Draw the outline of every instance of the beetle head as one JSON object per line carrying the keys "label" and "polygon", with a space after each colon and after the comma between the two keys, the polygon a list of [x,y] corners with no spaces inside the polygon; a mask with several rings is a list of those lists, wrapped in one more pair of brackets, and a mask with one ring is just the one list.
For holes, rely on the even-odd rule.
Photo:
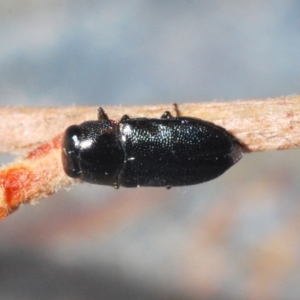
{"label": "beetle head", "polygon": [[117,172],[120,168],[123,162],[124,158],[123,152],[120,144],[118,140],[118,135],[117,124],[109,121],[90,121],[77,125],[73,125],[67,128],[63,140],[63,146],[62,157],[64,169],[67,175],[73,178],[79,178],[87,182],[113,185],[117,185]]}

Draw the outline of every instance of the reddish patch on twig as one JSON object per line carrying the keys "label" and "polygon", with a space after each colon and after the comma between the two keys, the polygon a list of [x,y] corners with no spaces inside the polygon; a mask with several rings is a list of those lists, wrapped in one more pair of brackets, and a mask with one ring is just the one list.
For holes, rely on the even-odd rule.
{"label": "reddish patch on twig", "polygon": [[36,184],[37,180],[36,175],[27,168],[25,167],[18,167],[16,168],[11,168],[5,171],[0,173],[0,183],[3,189],[4,195],[4,200],[9,208],[13,208],[17,206],[26,199],[26,195],[29,190]]}
{"label": "reddish patch on twig", "polygon": [[57,149],[61,147],[62,137],[62,135],[60,135],[54,139],[50,142],[43,144],[30,152],[28,154],[25,158],[26,159],[35,159],[46,155],[51,151],[54,149]]}

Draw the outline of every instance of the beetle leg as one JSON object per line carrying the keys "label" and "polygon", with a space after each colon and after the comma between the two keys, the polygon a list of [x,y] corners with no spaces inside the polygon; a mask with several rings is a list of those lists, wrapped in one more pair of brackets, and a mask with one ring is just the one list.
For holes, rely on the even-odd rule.
{"label": "beetle leg", "polygon": [[131,118],[127,115],[123,115],[120,121],[121,122],[123,122],[128,120]]}
{"label": "beetle leg", "polygon": [[99,106],[98,111],[98,120],[104,120],[109,121],[109,119],[107,115],[101,106],[100,108]]}
{"label": "beetle leg", "polygon": [[160,117],[163,119],[169,119],[173,118],[170,112],[169,111],[165,111],[163,115]]}
{"label": "beetle leg", "polygon": [[180,113],[177,103],[172,104],[174,105],[174,109],[176,113],[176,117],[180,117]]}
{"label": "beetle leg", "polygon": [[[165,111],[161,118],[165,119],[169,119],[173,118],[173,117],[169,111]],[[174,105],[174,109],[176,113],[176,117],[179,117],[180,116],[180,112],[178,108],[178,106],[175,102],[173,105]]]}

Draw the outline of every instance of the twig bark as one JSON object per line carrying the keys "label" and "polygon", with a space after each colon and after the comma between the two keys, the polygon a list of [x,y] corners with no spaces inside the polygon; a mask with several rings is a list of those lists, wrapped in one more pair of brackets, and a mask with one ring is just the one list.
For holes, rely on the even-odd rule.
{"label": "twig bark", "polygon": [[[0,108],[0,133],[2,140],[0,146],[0,153],[15,153],[19,154],[31,150],[27,156],[1,168],[0,173],[0,219],[6,216],[17,208],[20,204],[35,201],[54,192],[60,188],[68,186],[76,182],[65,175],[62,168],[61,159],[61,133],[70,125],[97,118],[97,107],[81,107],[71,106],[73,107],[49,108],[28,108],[6,107]],[[184,104],[178,106],[181,116],[192,116],[213,122],[225,128],[234,135],[243,145],[246,152],[299,148],[300,142],[300,96],[292,96],[272,99],[228,102],[219,102]],[[159,118],[165,110],[170,110],[175,116],[174,105],[169,105],[120,107],[103,107],[111,119],[119,120],[123,114],[127,114],[131,117],[143,117]]]}
{"label": "twig bark", "polygon": [[[300,95],[270,99],[252,100],[226,102],[190,103],[178,105],[182,116],[192,116],[213,122],[225,128],[239,139],[248,151],[259,151],[297,148],[300,144]],[[70,106],[72,107],[38,108],[4,107],[0,108],[0,134],[1,138],[0,153],[25,153],[40,144],[49,141],[71,124],[76,124],[97,118],[97,107],[88,107]],[[175,114],[173,104],[167,105],[145,106],[118,106],[112,107],[104,106],[105,111],[111,119],[119,120],[123,114],[127,114],[131,117],[146,117],[159,118],[164,111],[168,110]]]}

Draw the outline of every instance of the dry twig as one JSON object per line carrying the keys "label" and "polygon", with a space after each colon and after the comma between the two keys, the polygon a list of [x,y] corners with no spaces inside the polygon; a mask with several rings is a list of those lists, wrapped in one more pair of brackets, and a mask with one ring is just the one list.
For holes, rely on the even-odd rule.
{"label": "dry twig", "polygon": [[[0,147],[0,153],[15,153],[19,154],[31,150],[27,156],[1,168],[0,177],[1,190],[0,195],[0,219],[6,216],[17,208],[20,204],[35,201],[42,197],[50,194],[62,187],[68,186],[75,182],[64,174],[61,163],[61,133],[68,125],[81,123],[86,120],[97,119],[96,107],[78,107],[74,106],[59,108],[26,108],[6,107],[0,108],[0,116],[1,120],[0,129],[2,140]],[[218,102],[187,104],[180,105],[179,109],[182,116],[192,116],[213,122],[225,128],[237,137],[244,146],[246,152],[299,148],[300,142],[300,96],[292,96],[273,99],[226,102]],[[174,113],[174,105],[120,107],[104,107],[109,117],[118,120],[124,113],[132,117],[160,117],[164,111],[168,110]]]}

